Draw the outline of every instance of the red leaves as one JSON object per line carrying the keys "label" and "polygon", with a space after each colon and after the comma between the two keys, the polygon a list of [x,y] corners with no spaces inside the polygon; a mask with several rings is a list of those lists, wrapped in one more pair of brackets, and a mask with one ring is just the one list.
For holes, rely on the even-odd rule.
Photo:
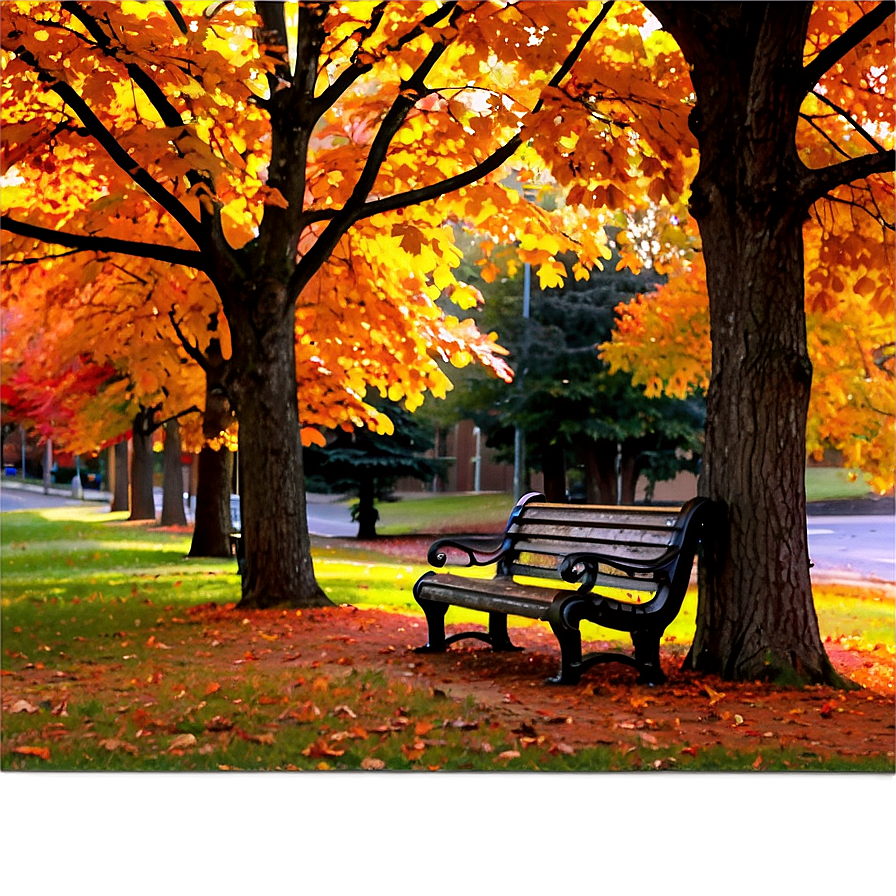
{"label": "red leaves", "polygon": [[331,746],[322,738],[315,741],[308,747],[302,751],[303,755],[310,758],[337,757],[344,755],[346,750]]}
{"label": "red leaves", "polygon": [[33,746],[19,746],[13,748],[12,752],[16,754],[28,756],[34,756],[45,761],[50,761],[50,753],[49,748]]}

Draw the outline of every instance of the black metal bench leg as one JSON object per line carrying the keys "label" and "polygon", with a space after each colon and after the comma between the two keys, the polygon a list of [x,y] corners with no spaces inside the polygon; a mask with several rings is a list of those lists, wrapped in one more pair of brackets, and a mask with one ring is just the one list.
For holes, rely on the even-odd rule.
{"label": "black metal bench leg", "polygon": [[639,683],[658,684],[665,682],[666,678],[661,668],[659,647],[660,643],[660,634],[655,631],[632,631],[631,637],[634,648],[634,657],[639,668]]}
{"label": "black metal bench leg", "polygon": [[496,612],[489,612],[489,624],[488,629],[490,640],[493,650],[501,652],[512,651],[519,651],[523,649],[515,645],[510,641],[507,629],[507,614]]}
{"label": "black metal bench leg", "polygon": [[561,652],[561,668],[558,675],[547,679],[548,683],[557,684],[576,684],[580,681],[582,656],[581,635],[577,627],[571,627],[562,618],[548,620],[554,633],[558,640]]}
{"label": "black metal bench leg", "polygon": [[425,646],[414,649],[418,653],[427,653],[444,652],[446,648],[445,627],[444,619],[448,608],[448,604],[423,598],[417,597],[417,601],[423,610],[428,626],[428,642]]}

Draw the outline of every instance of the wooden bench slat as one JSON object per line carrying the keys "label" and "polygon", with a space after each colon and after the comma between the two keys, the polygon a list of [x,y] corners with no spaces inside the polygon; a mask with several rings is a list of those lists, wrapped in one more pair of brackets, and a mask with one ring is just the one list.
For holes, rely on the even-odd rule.
{"label": "wooden bench slat", "polygon": [[587,525],[593,527],[606,526],[634,526],[640,528],[647,526],[659,529],[675,529],[678,512],[678,508],[671,510],[667,508],[658,509],[608,508],[592,505],[561,505],[539,504],[526,507],[519,517],[519,521],[538,521],[550,523]]}

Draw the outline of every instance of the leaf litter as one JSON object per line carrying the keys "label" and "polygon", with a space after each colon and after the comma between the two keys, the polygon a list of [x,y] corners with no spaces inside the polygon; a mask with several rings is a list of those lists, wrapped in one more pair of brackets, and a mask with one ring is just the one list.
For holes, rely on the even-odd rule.
{"label": "leaf litter", "polygon": [[[679,670],[684,646],[664,644],[662,659],[669,681],[654,687],[637,684],[633,669],[608,663],[589,670],[578,685],[550,686],[543,680],[557,671],[558,651],[537,627],[512,628],[512,637],[525,651],[497,654],[481,647],[455,647],[443,654],[418,655],[412,650],[425,639],[425,624],[417,617],[346,605],[297,613],[279,610],[238,612],[232,607],[210,604],[185,611],[193,625],[186,631],[181,618],[161,612],[143,653],[131,661],[99,663],[94,659],[57,660],[52,668],[38,668],[24,657],[4,658],[3,714],[35,721],[17,733],[3,732],[3,768],[11,768],[16,761],[64,762],[65,747],[139,759],[163,755],[184,763],[192,756],[214,755],[221,766],[238,767],[220,759],[236,743],[272,752],[287,731],[307,731],[306,746],[298,752],[315,768],[339,768],[354,755],[354,767],[370,770],[396,767],[459,767],[445,755],[449,732],[471,754],[491,754],[493,768],[532,768],[600,746],[622,757],[647,752],[658,756],[642,766],[657,769],[682,768],[708,750],[723,749],[746,757],[742,768],[765,769],[776,751],[797,750],[806,758],[881,757],[893,764],[893,698],[892,651],[834,640],[826,645],[835,667],[864,687],[844,692],[822,687],[788,688],[756,683],[735,683]],[[416,689],[444,705],[440,716],[417,717],[411,702]],[[120,720],[115,729],[100,731],[103,705]],[[253,759],[254,767],[285,767],[267,763],[264,752]],[[379,684],[362,683],[365,673],[383,676]]]}

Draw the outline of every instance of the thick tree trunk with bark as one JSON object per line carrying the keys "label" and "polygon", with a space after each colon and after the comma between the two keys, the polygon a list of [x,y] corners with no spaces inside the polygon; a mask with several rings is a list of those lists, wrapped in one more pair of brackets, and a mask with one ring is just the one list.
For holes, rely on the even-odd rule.
{"label": "thick tree trunk with bark", "polygon": [[700,493],[713,501],[716,518],[707,529],[706,561],[702,569],[696,631],[687,666],[735,679],[775,679],[841,683],[822,646],[811,592],[806,524],[805,467],[806,422],[812,372],[805,331],[802,228],[809,206],[798,193],[802,167],[794,144],[801,96],[802,53],[811,4],[649,4],[677,40],[691,66],[697,99],[690,126],[700,144],[700,169],[694,183],[691,210],[700,225],[710,299],[712,368]]}
{"label": "thick tree trunk with bark", "polygon": [[123,440],[115,445],[113,450],[114,460],[114,490],[110,509],[113,512],[129,510],[129,474],[128,451],[128,440]]}
{"label": "thick tree trunk with bark", "polygon": [[153,478],[154,460],[152,448],[152,435],[156,427],[154,420],[157,408],[141,408],[134,420],[132,441],[133,447],[131,462],[131,509],[130,520],[155,520],[155,509],[153,495]]}
{"label": "thick tree trunk with bark", "polygon": [[233,364],[230,374],[230,392],[239,421],[242,535],[245,545],[246,563],[240,607],[263,608],[281,605],[303,607],[332,605],[315,580],[308,529],[296,381],[294,303],[287,300],[285,287],[272,278],[263,277],[239,286],[242,301],[230,303],[233,310],[229,318],[233,343]]}
{"label": "thick tree trunk with bark", "polygon": [[230,546],[229,535],[231,526],[230,505],[231,484],[233,469],[233,453],[225,448],[216,450],[209,446],[204,446],[199,454],[194,528],[189,557],[230,557]]}
{"label": "thick tree trunk with bark", "polygon": [[175,418],[165,423],[165,440],[163,460],[163,501],[160,522],[162,526],[186,526],[186,517],[183,496],[183,475],[181,461],[181,443],[179,423]]}

